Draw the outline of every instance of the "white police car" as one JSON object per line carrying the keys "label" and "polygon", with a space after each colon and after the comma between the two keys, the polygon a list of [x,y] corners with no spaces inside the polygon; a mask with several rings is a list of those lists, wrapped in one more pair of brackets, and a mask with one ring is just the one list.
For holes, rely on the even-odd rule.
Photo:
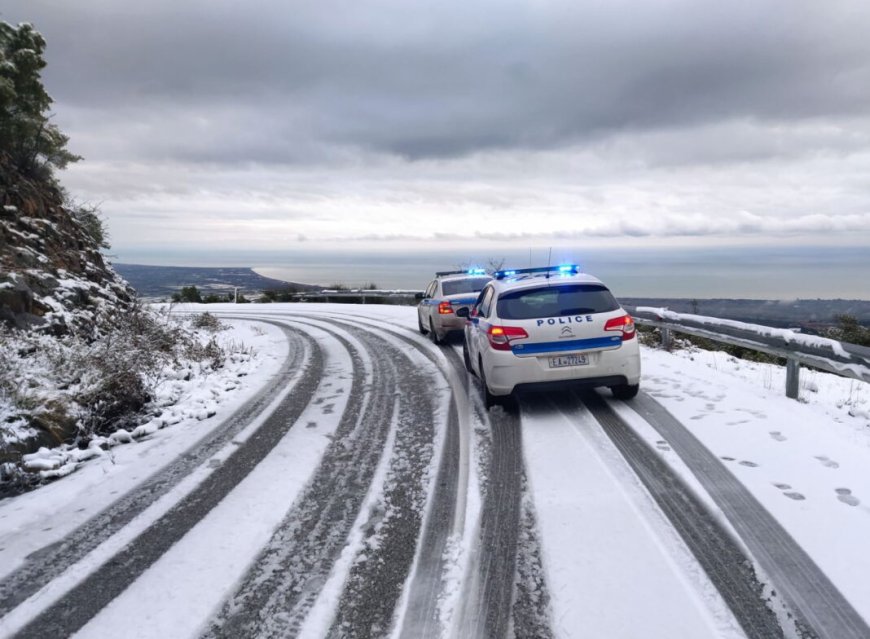
{"label": "white police car", "polygon": [[466,368],[481,379],[487,407],[518,388],[570,382],[593,386],[608,386],[616,398],[629,399],[637,395],[640,378],[640,357],[634,322],[601,281],[580,271],[576,265],[498,271],[482,291],[471,310],[459,312],[466,319],[464,353]]}
{"label": "white police car", "polygon": [[463,331],[465,320],[455,314],[460,309],[468,310],[478,298],[478,294],[492,278],[486,274],[486,270],[474,268],[467,270],[437,272],[435,278],[427,287],[424,293],[418,293],[416,297],[421,300],[418,306],[418,326],[421,334],[429,334],[434,343],[439,344],[451,333]]}

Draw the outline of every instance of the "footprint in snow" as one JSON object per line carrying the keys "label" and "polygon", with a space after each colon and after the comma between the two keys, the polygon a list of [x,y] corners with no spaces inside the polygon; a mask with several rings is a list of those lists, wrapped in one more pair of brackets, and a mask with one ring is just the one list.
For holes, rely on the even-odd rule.
{"label": "footprint in snow", "polygon": [[663,440],[659,440],[657,441],[656,442],[656,447],[658,450],[665,451],[670,451],[671,449],[667,442]]}
{"label": "footprint in snow", "polygon": [[760,466],[757,463],[750,461],[743,460],[738,463],[741,465],[749,467],[756,467]]}
{"label": "footprint in snow", "polygon": [[847,488],[838,488],[834,490],[836,491],[838,500],[848,505],[853,506],[857,506],[860,504],[860,500],[851,494],[851,490]]}
{"label": "footprint in snow", "polygon": [[830,459],[825,456],[816,456],[815,458],[821,462],[823,466],[834,469],[839,468],[839,463]]}
{"label": "footprint in snow", "polygon": [[783,442],[781,441],[785,441],[788,439],[783,435],[782,435],[780,431],[772,431],[768,434],[776,441]]}
{"label": "footprint in snow", "polygon": [[306,427],[307,429],[311,429],[316,428],[318,424],[314,421],[309,421],[308,423],[307,421]]}
{"label": "footprint in snow", "polygon": [[774,483],[773,485],[777,488],[783,491],[783,495],[793,500],[797,501],[801,501],[807,499],[803,494],[793,490],[791,490],[791,485],[784,483]]}
{"label": "footprint in snow", "polygon": [[747,413],[753,416],[760,419],[766,419],[767,415],[763,412],[751,409],[743,408],[739,408],[736,410]]}
{"label": "footprint in snow", "polygon": [[735,426],[744,424],[749,423],[749,420],[738,420],[740,421],[728,422],[727,425],[730,426]]}
{"label": "footprint in snow", "polygon": [[700,414],[692,417],[689,419],[695,420],[699,420],[704,418],[709,415],[705,414]]}
{"label": "footprint in snow", "polygon": [[721,459],[727,461],[735,461],[735,458],[727,456],[722,456]]}

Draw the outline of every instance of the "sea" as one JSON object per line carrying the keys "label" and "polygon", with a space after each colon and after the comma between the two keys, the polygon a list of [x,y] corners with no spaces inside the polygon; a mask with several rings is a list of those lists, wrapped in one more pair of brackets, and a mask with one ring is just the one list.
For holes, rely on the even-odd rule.
{"label": "sea", "polygon": [[870,300],[870,246],[752,246],[747,247],[665,248],[607,248],[473,252],[460,249],[414,251],[330,251],[307,247],[299,250],[277,251],[182,249],[117,249],[116,262],[179,266],[248,266],[263,276],[288,281],[330,286],[336,284],[354,287],[373,284],[382,289],[422,290],[431,279],[435,271],[501,264],[506,268],[572,263],[602,280],[621,297],[734,298],[787,300],[794,299],[851,299]]}

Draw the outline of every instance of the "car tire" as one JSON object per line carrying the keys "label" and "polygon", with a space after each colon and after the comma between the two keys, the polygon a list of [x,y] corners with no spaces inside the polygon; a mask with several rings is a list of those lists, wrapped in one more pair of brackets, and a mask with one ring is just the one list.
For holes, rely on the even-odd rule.
{"label": "car tire", "polygon": [[437,332],[431,319],[430,318],[429,334],[432,341],[435,345],[440,345],[443,343],[443,339],[439,337]]}
{"label": "car tire", "polygon": [[463,356],[464,364],[466,369],[470,374],[474,375],[473,369],[469,355],[467,343],[463,341]]}
{"label": "car tire", "polygon": [[428,333],[428,331],[424,326],[418,312],[418,326],[419,332],[423,335],[429,334]]}
{"label": "car tire", "polygon": [[628,384],[620,384],[622,385],[611,386],[610,388],[614,397],[621,400],[628,400],[633,398],[638,394],[639,388],[639,384],[632,385]]}
{"label": "car tire", "polygon": [[479,360],[479,378],[483,394],[484,405],[487,410],[494,406],[502,405],[501,398],[492,394],[489,389],[484,370],[482,360]]}

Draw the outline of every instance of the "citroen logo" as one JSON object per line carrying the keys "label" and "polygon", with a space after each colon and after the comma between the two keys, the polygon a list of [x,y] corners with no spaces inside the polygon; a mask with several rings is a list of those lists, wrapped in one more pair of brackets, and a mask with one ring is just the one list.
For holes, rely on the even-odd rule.
{"label": "citroen logo", "polygon": [[571,326],[565,326],[561,329],[561,333],[560,337],[574,337],[574,335]]}

